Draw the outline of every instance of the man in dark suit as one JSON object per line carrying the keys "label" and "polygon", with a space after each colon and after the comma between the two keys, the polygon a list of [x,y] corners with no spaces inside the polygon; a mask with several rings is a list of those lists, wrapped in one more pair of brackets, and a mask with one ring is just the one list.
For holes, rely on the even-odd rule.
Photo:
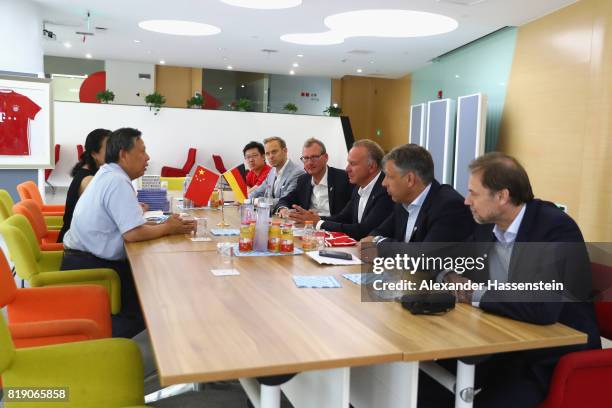
{"label": "man in dark suit", "polygon": [[434,164],[430,153],[425,149],[415,144],[407,144],[395,148],[383,158],[385,177],[382,184],[396,204],[392,213],[382,225],[376,227],[362,242],[456,242],[463,241],[472,234],[475,224],[470,212],[463,202],[463,197],[449,185],[440,185],[434,178]]}
{"label": "man in dark suit", "polygon": [[301,160],[304,164],[304,169],[307,173],[298,177],[297,186],[293,191],[280,199],[277,205],[277,211],[281,217],[285,218],[292,208],[308,209],[322,216],[328,216],[338,214],[350,199],[353,187],[349,182],[346,171],[328,166],[328,155],[324,144],[319,139],[311,138],[304,143]]}
{"label": "man in dark suit", "polygon": [[562,355],[574,351],[601,347],[593,305],[589,300],[592,291],[588,256],[580,229],[570,217],[551,203],[534,199],[527,173],[516,159],[500,153],[489,153],[473,161],[470,166],[469,193],[465,201],[478,225],[472,239],[482,248],[486,248],[488,256],[487,268],[480,271],[474,270],[461,275],[454,272],[442,272],[437,281],[456,283],[493,281],[507,283],[547,281],[552,277],[565,283],[563,291],[513,291],[484,288],[476,291],[457,291],[458,301],[478,307],[485,311],[517,320],[538,324],[561,323],[588,334],[588,343],[584,345],[494,355],[476,367],[477,382],[483,389],[475,398],[475,407],[535,407],[546,397],[550,380],[556,364]]}
{"label": "man in dark suit", "polygon": [[381,147],[375,142],[368,139],[363,139],[354,143],[348,154],[346,171],[350,182],[358,187],[353,190],[350,201],[346,205],[338,214],[328,217],[323,217],[298,207],[295,212],[289,214],[289,218],[299,222],[310,220],[314,222],[317,229],[323,229],[329,231],[343,232],[357,240],[367,236],[369,232],[384,221],[392,210],[393,202],[382,185],[383,180],[385,176],[381,169],[384,153]]}

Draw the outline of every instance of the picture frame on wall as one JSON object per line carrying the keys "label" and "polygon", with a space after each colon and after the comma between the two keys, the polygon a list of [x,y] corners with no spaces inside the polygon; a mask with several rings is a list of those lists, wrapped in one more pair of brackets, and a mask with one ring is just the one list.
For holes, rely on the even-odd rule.
{"label": "picture frame on wall", "polygon": [[53,127],[53,109],[51,83],[51,79],[11,76],[0,76],[0,169],[35,169],[52,168],[54,164],[52,158],[54,142]]}

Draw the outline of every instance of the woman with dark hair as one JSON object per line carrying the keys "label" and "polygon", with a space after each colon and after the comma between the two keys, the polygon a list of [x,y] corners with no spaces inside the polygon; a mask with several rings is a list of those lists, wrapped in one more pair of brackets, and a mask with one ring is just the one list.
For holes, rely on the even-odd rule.
{"label": "woman with dark hair", "polygon": [[77,201],[101,165],[105,163],[106,140],[112,131],[105,129],[95,129],[87,136],[84,150],[79,159],[79,161],[73,168],[71,172],[72,180],[67,193],[65,211],[63,219],[63,226],[58,237],[58,242],[62,242],[65,234],[69,229],[71,224],[73,214]]}

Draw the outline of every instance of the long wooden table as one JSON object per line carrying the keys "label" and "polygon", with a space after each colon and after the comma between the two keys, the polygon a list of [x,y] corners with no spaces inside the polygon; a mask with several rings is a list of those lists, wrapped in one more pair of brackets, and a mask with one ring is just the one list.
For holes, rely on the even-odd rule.
{"label": "long wooden table", "polygon": [[[240,272],[239,276],[216,277],[209,271],[221,266],[221,259],[214,251],[218,241],[229,241],[228,237],[218,237],[211,243],[194,243],[184,236],[174,236],[144,243],[127,244],[127,250],[158,365],[161,383],[165,385],[189,382],[203,382],[308,371],[333,373],[327,380],[336,387],[350,387],[337,398],[344,404],[350,398],[356,408],[363,406],[355,403],[357,399],[366,405],[370,404],[368,387],[377,385],[368,379],[373,375],[391,375],[360,371],[354,368],[349,375],[348,367],[388,365],[411,381],[414,394],[407,398],[405,407],[416,404],[416,378],[420,361],[586,343],[586,335],[562,325],[537,326],[485,313],[468,305],[458,305],[455,310],[441,316],[413,316],[396,302],[361,302],[361,287],[341,277],[342,273],[360,273],[360,267],[320,266],[305,255],[274,257],[236,257],[232,266]],[[295,286],[291,275],[333,274],[343,286],[337,289],[300,289]],[[204,211],[194,215],[209,217],[209,226],[219,218],[219,211]],[[235,227],[238,218],[237,211],[232,209],[224,215]],[[289,385],[285,393],[301,394]],[[320,402],[297,406],[317,406]],[[312,385],[312,381],[306,381],[306,388]]]}

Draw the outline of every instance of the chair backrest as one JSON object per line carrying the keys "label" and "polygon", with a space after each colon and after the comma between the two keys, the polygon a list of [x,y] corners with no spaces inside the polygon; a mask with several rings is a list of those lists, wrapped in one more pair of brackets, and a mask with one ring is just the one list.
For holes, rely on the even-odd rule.
{"label": "chair backrest", "polygon": [[216,169],[221,173],[225,173],[227,170],[220,155],[217,155],[213,154],[212,156]]}
{"label": "chair backrest", "polygon": [[4,317],[0,312],[0,374],[6,370],[10,366],[15,355],[15,347],[10,333],[4,319]]}
{"label": "chair backrest", "polygon": [[84,151],[83,145],[82,144],[78,144],[76,145],[77,153],[77,159],[81,160],[80,159],[80,158]]}
{"label": "chair backrest", "polygon": [[0,189],[0,221],[3,221],[12,215],[13,215],[12,209],[14,202],[10,194],[5,189]]}
{"label": "chair backrest", "polygon": [[16,188],[21,200],[32,199],[37,202],[40,207],[44,204],[41,196],[37,186],[33,181],[30,180],[19,184]]}
{"label": "chair backrest", "polygon": [[17,294],[17,287],[14,280],[9,264],[3,252],[0,248],[0,309],[7,305],[13,302]]}
{"label": "chair backrest", "polygon": [[188,152],[188,156],[186,161],[182,169],[184,172],[188,174],[191,170],[194,164],[195,164],[197,149],[193,148],[190,148]]}
{"label": "chair backrest", "polygon": [[[54,163],[57,164],[57,161],[58,163],[60,157],[60,153],[61,145],[59,144],[55,144],[54,151]],[[50,176],[51,172],[52,174],[53,169],[45,169],[45,181],[47,181]]]}
{"label": "chair backrest", "polygon": [[28,199],[15,204],[12,209],[14,214],[20,214],[26,217],[33,229],[38,242],[40,244],[43,238],[48,235],[48,229],[43,215],[40,209],[34,200]]}
{"label": "chair backrest", "polygon": [[7,245],[11,258],[14,263],[16,271],[19,277],[26,280],[39,273],[39,269],[38,262],[42,256],[39,246],[35,239],[34,234],[26,218],[19,214],[16,214],[0,224],[0,231]]}

